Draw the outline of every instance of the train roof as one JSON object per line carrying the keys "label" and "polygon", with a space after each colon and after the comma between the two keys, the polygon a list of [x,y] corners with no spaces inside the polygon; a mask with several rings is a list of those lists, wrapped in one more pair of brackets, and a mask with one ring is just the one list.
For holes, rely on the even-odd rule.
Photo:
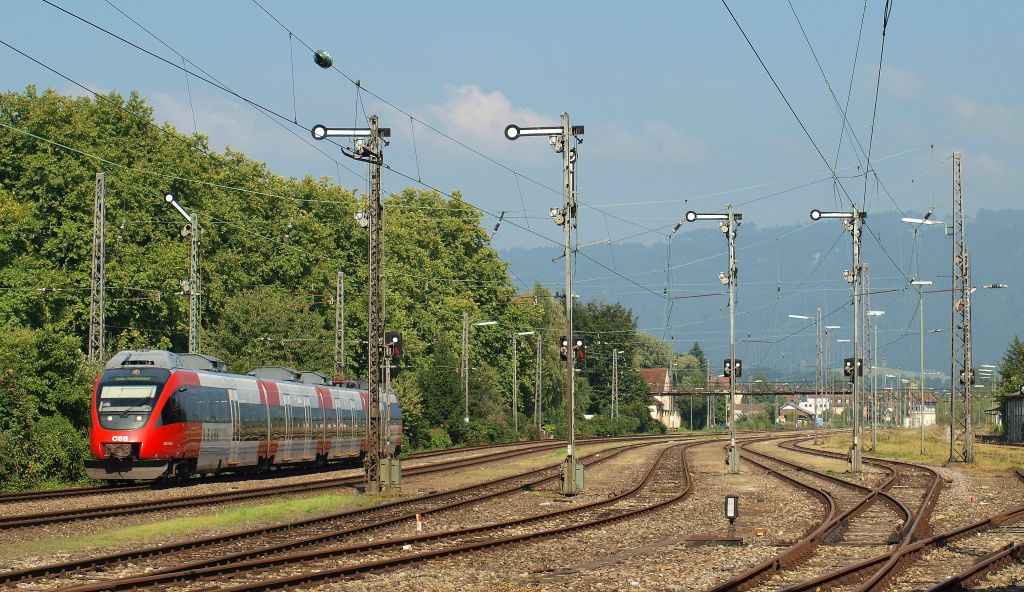
{"label": "train roof", "polygon": [[105,364],[105,369],[113,369],[131,367],[143,367],[173,369],[188,369],[210,371],[223,373],[227,371],[226,365],[224,361],[215,357],[203,354],[180,354],[164,350],[145,349],[143,350],[125,350],[117,353]]}
{"label": "train roof", "polygon": [[[171,370],[182,369],[222,373],[227,374],[226,363],[221,359],[204,354],[178,353],[165,350],[145,349],[141,350],[125,350],[117,353],[105,364],[105,369],[136,368],[159,368]],[[344,384],[334,384],[327,375],[314,371],[298,371],[291,368],[276,366],[254,368],[248,375],[262,380],[292,382],[317,386],[324,386],[362,390],[367,388],[362,381],[344,381]]]}

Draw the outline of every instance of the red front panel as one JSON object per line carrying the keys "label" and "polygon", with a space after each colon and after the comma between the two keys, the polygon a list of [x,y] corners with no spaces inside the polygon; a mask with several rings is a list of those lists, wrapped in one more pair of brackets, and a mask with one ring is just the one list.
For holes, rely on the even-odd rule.
{"label": "red front panel", "polygon": [[171,393],[181,386],[198,384],[198,375],[192,371],[177,370],[173,372],[159,394],[150,416],[140,428],[129,430],[116,430],[104,428],[100,423],[96,392],[100,381],[98,377],[92,400],[92,426],[90,432],[90,448],[93,457],[99,459],[107,458],[105,444],[127,444],[138,447],[138,459],[154,459],[195,458],[198,454],[201,436],[201,426],[179,423],[166,426],[158,426],[161,411]]}

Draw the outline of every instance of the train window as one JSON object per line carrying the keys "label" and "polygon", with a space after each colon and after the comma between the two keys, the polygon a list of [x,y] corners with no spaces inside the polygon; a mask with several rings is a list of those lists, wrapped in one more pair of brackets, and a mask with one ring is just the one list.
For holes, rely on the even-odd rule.
{"label": "train window", "polygon": [[165,403],[163,408],[162,408],[158,425],[169,425],[177,423],[182,423],[187,421],[187,415],[184,400],[186,399],[187,389],[179,389],[172,394]]}
{"label": "train window", "polygon": [[285,408],[279,405],[279,406],[270,406],[271,426],[271,437],[275,440],[281,440],[285,438],[286,423],[285,420]]}

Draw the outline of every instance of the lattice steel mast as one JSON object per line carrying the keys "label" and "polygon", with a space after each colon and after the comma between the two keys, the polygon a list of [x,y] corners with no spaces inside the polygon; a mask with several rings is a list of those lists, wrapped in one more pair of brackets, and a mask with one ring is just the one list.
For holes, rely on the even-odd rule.
{"label": "lattice steel mast", "polygon": [[952,191],[953,218],[952,223],[952,274],[953,278],[952,297],[952,334],[951,341],[952,357],[951,380],[951,422],[950,463],[971,463],[974,459],[972,443],[971,408],[974,377],[971,355],[971,299],[970,270],[964,218],[961,161],[961,153],[957,151],[953,152]]}
{"label": "lattice steel mast", "polygon": [[104,356],[105,346],[105,210],[106,182],[105,173],[96,173],[95,186],[91,278],[90,318],[88,344],[88,359],[95,362],[100,360]]}

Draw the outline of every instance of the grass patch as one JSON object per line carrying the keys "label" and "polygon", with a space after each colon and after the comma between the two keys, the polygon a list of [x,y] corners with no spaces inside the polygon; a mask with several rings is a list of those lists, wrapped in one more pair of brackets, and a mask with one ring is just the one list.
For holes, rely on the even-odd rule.
{"label": "grass patch", "polygon": [[[865,451],[866,455],[904,460],[936,466],[941,466],[949,462],[949,442],[948,429],[941,427],[925,428],[925,455],[920,455],[920,429],[879,430],[877,438],[879,448],[874,451]],[[1008,471],[1024,467],[1024,448],[974,443],[975,459],[974,468],[995,471]],[[828,437],[825,442],[825,448],[833,451],[845,453],[850,445],[850,435]],[[865,431],[864,444],[871,445],[869,432]]]}
{"label": "grass patch", "polygon": [[198,535],[242,527],[248,528],[271,524],[282,521],[292,521],[354,509],[380,502],[379,496],[344,494],[328,494],[310,497],[283,499],[275,502],[244,507],[227,509],[203,515],[150,522],[121,527],[108,528],[67,538],[46,539],[3,545],[0,549],[0,556],[10,558],[45,555],[59,552],[108,547],[128,543],[141,543],[154,542],[184,535]]}
{"label": "grass patch", "polygon": [[[445,485],[451,487],[510,476],[551,465],[566,457],[565,447],[554,450],[535,454],[528,457],[500,464],[494,463],[473,468],[469,467],[464,471],[454,473],[445,476]],[[621,443],[604,443],[592,445],[577,446],[577,457],[583,457],[598,452],[621,446]]]}

